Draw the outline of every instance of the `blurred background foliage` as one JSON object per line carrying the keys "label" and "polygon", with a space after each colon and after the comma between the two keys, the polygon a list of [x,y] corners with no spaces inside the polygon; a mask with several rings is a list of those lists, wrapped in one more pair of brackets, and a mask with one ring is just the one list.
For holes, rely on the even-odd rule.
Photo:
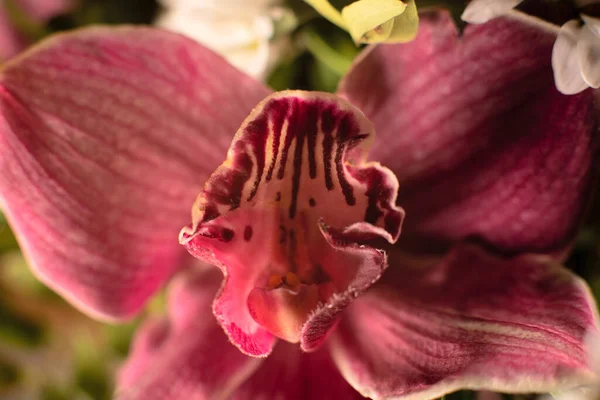
{"label": "blurred background foliage", "polygon": [[[85,400],[102,400],[111,398],[115,373],[128,352],[129,345],[136,327],[147,315],[164,312],[164,294],[155,297],[143,314],[130,323],[118,325],[104,324],[90,319],[73,308],[34,277],[18,249],[18,244],[4,219],[0,213],[0,399]],[[341,78],[364,46],[356,46],[348,34],[322,18],[310,7],[300,0],[291,0],[285,3],[293,12],[292,20],[287,19],[277,28],[290,37],[290,46],[285,57],[281,58],[267,78],[267,84],[276,90],[291,88],[334,92]],[[80,0],[69,13],[57,16],[43,24],[29,19],[9,0],[0,0],[0,7],[4,4],[13,23],[27,38],[34,42],[54,33],[93,24],[153,24],[160,11],[160,6],[155,0]],[[600,291],[600,201],[592,206],[587,221],[566,264],[589,283],[597,299]],[[461,0],[418,0],[419,10],[438,4],[449,9],[461,27],[460,15],[466,2]],[[475,400],[475,392],[463,391],[445,396],[444,400]],[[536,396],[518,396],[502,395],[505,400],[527,400]],[[340,8],[348,2],[338,0],[331,2]]]}

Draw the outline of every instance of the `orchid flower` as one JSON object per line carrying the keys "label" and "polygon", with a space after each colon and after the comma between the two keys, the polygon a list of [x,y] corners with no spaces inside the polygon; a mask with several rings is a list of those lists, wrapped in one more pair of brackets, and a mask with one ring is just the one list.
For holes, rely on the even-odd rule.
{"label": "orchid flower", "polygon": [[222,55],[233,65],[250,75],[258,79],[264,80],[283,50],[282,42],[273,40],[275,31],[274,19],[283,10],[278,6],[279,0],[227,1],[203,0],[162,0],[165,10],[157,20],[157,25],[189,36]]}
{"label": "orchid flower", "polygon": [[43,22],[69,9],[72,4],[72,0],[6,0],[6,2],[0,2],[0,61],[10,58],[25,48],[30,43],[24,32],[20,31],[11,19],[8,7],[10,6],[27,18],[37,22]]}
{"label": "orchid flower", "polygon": [[[583,339],[598,334],[595,304],[584,282],[560,265],[578,229],[592,190],[597,152],[597,114],[593,90],[566,97],[555,90],[549,58],[556,35],[510,18],[499,18],[487,24],[467,27],[461,39],[448,12],[433,11],[422,14],[417,40],[406,44],[373,46],[365,51],[344,78],[337,95],[296,91],[275,93],[231,66],[224,59],[185,37],[145,27],[92,28],[58,36],[6,64],[0,72],[0,189],[2,207],[33,270],[39,278],[88,314],[109,320],[130,318],[170,278],[167,318],[148,320],[138,333],[119,379],[117,399],[192,399],[329,398],[428,399],[462,388],[515,392],[552,391],[592,382],[595,377]],[[175,239],[182,226],[180,241],[197,259],[189,257]]]}
{"label": "orchid flower", "polygon": [[[600,50],[600,15],[597,10],[600,2],[592,0],[570,0],[571,6],[566,8],[563,2],[555,2],[551,4],[541,1],[540,7],[543,13],[548,13],[548,9],[557,8],[557,12],[563,20],[562,26],[551,24],[526,15],[522,12],[514,11],[518,16],[558,33],[553,52],[552,57],[556,86],[560,92],[567,94],[579,93],[589,87],[596,88],[600,87],[600,58],[597,54]],[[462,19],[471,23],[483,23],[500,15],[504,15],[520,4],[523,0],[472,0],[463,13]]]}

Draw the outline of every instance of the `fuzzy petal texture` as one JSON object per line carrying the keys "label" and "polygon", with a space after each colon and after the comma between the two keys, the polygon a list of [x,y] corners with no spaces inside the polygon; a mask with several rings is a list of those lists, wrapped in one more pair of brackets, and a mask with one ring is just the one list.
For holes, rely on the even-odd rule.
{"label": "fuzzy petal texture", "polygon": [[364,296],[351,307],[331,338],[334,359],[347,380],[364,395],[379,399],[429,399],[463,388],[504,392],[546,392],[590,382],[594,376],[594,368],[589,360],[585,343],[586,337],[598,334],[595,302],[584,282],[546,256],[522,256],[514,258],[500,258],[474,245],[458,245],[441,263],[434,260],[416,260],[407,256],[397,258],[384,278],[384,283]]}
{"label": "fuzzy petal texture", "polygon": [[85,311],[102,318],[125,318],[138,311],[145,301],[182,263],[184,255],[176,240],[179,227],[188,220],[189,210],[185,205],[192,202],[204,181],[220,162],[236,129],[253,106],[269,92],[266,88],[239,72],[214,53],[181,36],[153,29],[152,28],[92,28],[54,37],[6,65],[0,72],[0,197],[3,209],[33,269],[43,281]]}
{"label": "fuzzy petal texture", "polygon": [[567,246],[574,236],[588,201],[595,173],[592,162],[596,149],[596,114],[593,92],[589,91],[573,96],[564,96],[555,89],[550,61],[555,35],[506,16],[482,25],[468,26],[460,40],[451,17],[445,12],[423,13],[418,38],[409,44],[372,47],[358,60],[340,86],[341,93],[364,112],[375,125],[378,136],[370,155],[390,168],[397,176],[401,185],[398,201],[410,216],[403,227],[403,243],[410,239],[430,245],[434,242],[448,243],[471,236],[479,236],[506,252],[556,252]]}
{"label": "fuzzy petal texture", "polygon": [[293,342],[300,342],[303,350],[313,350],[322,343],[341,311],[355,298],[378,279],[387,265],[385,254],[369,246],[360,246],[357,242],[379,237],[393,244],[398,237],[405,212],[394,204],[399,185],[392,173],[377,162],[365,162],[368,148],[374,137],[373,126],[360,111],[339,97],[327,93],[294,91],[275,93],[261,102],[244,122],[232,142],[227,159],[208,180],[192,209],[193,223],[181,230],[180,241],[196,257],[221,269],[227,280],[215,301],[214,312],[233,342],[245,353],[256,356],[265,356],[272,350],[275,336]]}
{"label": "fuzzy petal texture", "polygon": [[347,383],[340,373],[325,349],[310,353],[304,353],[295,345],[279,341],[272,354],[263,362],[258,370],[232,394],[231,400],[270,400],[274,399],[297,400],[310,399],[319,400],[337,399],[350,400],[365,399]]}
{"label": "fuzzy petal texture", "polygon": [[462,20],[468,22],[468,23],[479,24],[487,22],[492,19],[506,14],[521,2],[523,0],[471,0],[465,9],[461,17]]}
{"label": "fuzzy petal texture", "polygon": [[118,381],[116,399],[123,400],[174,400],[179,399],[200,400],[225,398],[260,365],[260,360],[245,356],[227,340],[226,336],[212,315],[210,305],[221,280],[220,273],[205,266],[194,270],[189,270],[177,276],[169,290],[169,320],[147,321],[137,334],[128,359],[120,372]]}

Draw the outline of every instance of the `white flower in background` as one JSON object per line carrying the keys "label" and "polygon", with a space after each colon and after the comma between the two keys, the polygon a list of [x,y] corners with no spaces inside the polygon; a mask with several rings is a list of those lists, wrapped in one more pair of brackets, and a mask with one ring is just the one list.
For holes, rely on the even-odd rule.
{"label": "white flower in background", "polygon": [[[559,33],[553,49],[552,62],[557,89],[564,94],[574,94],[582,91],[589,87],[596,88],[600,87],[600,20],[599,15],[590,15],[585,12],[595,4],[600,5],[600,1],[580,0],[574,0],[574,6],[580,11],[579,18],[570,20],[560,27],[553,27]],[[511,12],[512,8],[518,5],[523,0],[472,0],[466,8],[462,16],[463,20],[470,23],[484,23],[495,17]]]}
{"label": "white flower in background", "polygon": [[239,69],[256,78],[264,80],[274,62],[281,53],[282,46],[272,41],[274,34],[274,18],[280,10],[276,7],[280,0],[161,0],[165,10],[156,22],[158,26],[181,33],[190,37],[225,57],[230,63]]}

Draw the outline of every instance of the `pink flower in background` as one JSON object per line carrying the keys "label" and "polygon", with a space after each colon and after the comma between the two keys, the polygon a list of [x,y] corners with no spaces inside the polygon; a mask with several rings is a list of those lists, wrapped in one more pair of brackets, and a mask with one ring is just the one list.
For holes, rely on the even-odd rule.
{"label": "pink flower in background", "polygon": [[[10,20],[6,4],[0,1],[0,61],[6,60],[26,48],[30,43],[30,39]],[[25,17],[37,22],[44,22],[68,10],[72,5],[72,0],[11,0],[14,4]]]}
{"label": "pink flower in background", "polygon": [[[418,39],[408,44],[375,46],[366,50],[342,82],[338,95],[290,91],[275,94],[227,64],[222,58],[181,36],[145,28],[94,28],[54,38],[1,69],[0,80],[0,191],[4,210],[34,271],[43,281],[90,314],[107,319],[126,319],[140,310],[148,298],[170,278],[168,318],[148,321],[138,334],[119,381],[119,399],[287,398],[431,398],[462,388],[516,392],[556,390],[593,381],[594,369],[588,362],[583,338],[597,333],[596,307],[584,283],[559,264],[577,232],[595,176],[597,114],[592,90],[565,97],[555,89],[550,58],[555,35],[506,17],[466,29],[461,39],[446,12],[423,14]],[[180,240],[201,262],[190,258],[176,240],[178,230],[189,222],[189,207],[197,196],[191,224],[181,232]],[[403,215],[407,211],[401,238],[395,245]]]}

